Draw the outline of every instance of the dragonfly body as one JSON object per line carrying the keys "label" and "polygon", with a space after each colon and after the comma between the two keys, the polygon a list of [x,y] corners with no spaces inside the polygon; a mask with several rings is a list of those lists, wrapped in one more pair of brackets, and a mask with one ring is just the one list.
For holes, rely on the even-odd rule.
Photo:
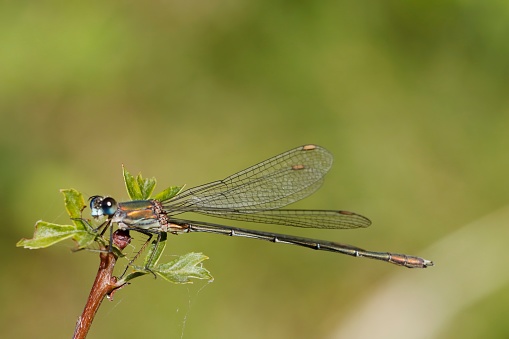
{"label": "dragonfly body", "polygon": [[318,210],[280,209],[282,207],[299,200],[315,192],[320,186],[325,175],[332,165],[332,154],[317,145],[305,145],[273,157],[224,179],[188,189],[165,201],[143,200],[117,203],[112,197],[93,196],[90,202],[93,217],[98,217],[104,215],[108,217],[107,227],[117,224],[120,229],[137,231],[151,236],[166,232],[174,234],[196,232],[202,232],[257,239],[280,243],[292,244],[318,250],[330,251],[358,257],[364,257],[384,261],[411,268],[425,268],[434,264],[430,261],[419,257],[394,253],[369,251],[350,245],[276,233],[241,228],[199,221],[181,219],[177,216],[182,213],[191,212],[233,220],[309,228],[334,229],[348,229],[366,227],[371,224],[370,220],[356,213],[338,210]]}

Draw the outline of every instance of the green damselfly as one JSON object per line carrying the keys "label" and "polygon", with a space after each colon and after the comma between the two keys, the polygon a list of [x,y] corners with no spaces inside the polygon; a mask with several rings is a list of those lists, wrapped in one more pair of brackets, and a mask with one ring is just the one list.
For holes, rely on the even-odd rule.
{"label": "green damselfly", "polygon": [[90,200],[91,213],[93,217],[107,216],[105,228],[117,224],[119,229],[137,231],[149,236],[149,241],[155,234],[159,240],[163,232],[175,234],[201,232],[265,240],[276,243],[292,244],[317,250],[329,251],[353,256],[379,260],[410,268],[423,268],[433,266],[433,262],[420,257],[397,253],[369,251],[350,245],[276,233],[254,230],[179,218],[181,214],[191,212],[231,220],[307,228],[328,229],[350,229],[367,227],[372,223],[369,219],[356,213],[339,210],[280,209],[283,207],[309,196],[321,186],[325,175],[331,168],[333,157],[326,149],[316,145],[304,145],[273,157],[223,179],[188,189],[165,201],[145,200],[117,202],[112,197],[94,196]]}

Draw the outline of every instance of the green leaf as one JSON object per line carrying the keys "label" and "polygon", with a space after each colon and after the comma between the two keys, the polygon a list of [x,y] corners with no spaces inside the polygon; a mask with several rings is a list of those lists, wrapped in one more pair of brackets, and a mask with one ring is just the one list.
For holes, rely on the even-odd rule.
{"label": "green leaf", "polygon": [[78,230],[85,230],[89,228],[82,219],[82,210],[86,207],[84,199],[81,193],[73,189],[61,189],[60,191],[64,196],[64,202],[67,212]]}
{"label": "green leaf", "polygon": [[149,271],[142,269],[135,269],[135,270],[123,278],[123,279],[119,281],[119,285],[120,284],[124,282],[125,283],[135,278],[146,275],[146,274],[150,273]]}
{"label": "green leaf", "polygon": [[142,199],[140,200],[144,200],[149,199],[153,192],[156,185],[156,179],[154,178],[149,178],[143,179],[141,173],[137,175],[137,181],[142,195]]}
{"label": "green leaf", "polygon": [[[77,231],[75,235],[73,236],[73,240],[76,241],[78,248],[80,249],[88,247],[94,242],[97,241],[102,240],[97,233],[92,233],[89,231]],[[104,241],[101,242],[104,244]]]}
{"label": "green leaf", "polygon": [[173,283],[178,284],[192,283],[191,279],[208,279],[212,282],[213,278],[209,271],[200,264],[209,257],[199,253],[188,253],[177,258],[169,263],[159,265],[156,267],[147,269],[136,266],[134,271],[126,276],[123,280],[125,282],[144,275],[154,272],[166,280]]}
{"label": "green leaf", "polygon": [[183,187],[175,186],[171,186],[156,195],[153,199],[156,200],[160,201],[164,201],[171,198],[175,196],[182,191]]}
{"label": "green leaf", "polygon": [[144,179],[140,173],[136,178],[129,173],[123,165],[123,174],[124,180],[128,194],[131,200],[145,200],[149,199],[156,185],[156,178],[146,178]]}
{"label": "green leaf", "polygon": [[86,207],[84,199],[81,193],[74,189],[62,189],[61,192],[64,196],[64,203],[69,216],[73,222],[75,226],[75,233],[73,236],[73,240],[77,242],[78,248],[83,248],[88,246],[95,241],[98,236],[94,230],[82,217],[82,210]]}
{"label": "green leaf", "polygon": [[98,236],[94,231],[81,217],[81,213],[85,206],[84,198],[81,193],[73,189],[63,189],[64,201],[65,206],[68,213],[73,222],[73,225],[63,225],[45,222],[46,221],[38,221],[35,226],[34,234],[32,239],[21,239],[15,246],[32,249],[36,249],[48,247],[65,239],[72,238],[77,244],[80,249],[88,246],[95,241]]}
{"label": "green leaf", "polygon": [[30,249],[36,249],[48,247],[56,243],[76,235],[77,231],[75,225],[61,225],[50,223],[43,221],[38,221],[35,225],[34,235],[32,239],[22,239],[15,245],[18,247],[22,247]]}
{"label": "green leaf", "polygon": [[168,263],[159,265],[151,270],[169,282],[180,284],[188,283],[192,283],[191,278],[198,279],[204,279],[213,280],[212,274],[200,264],[205,260],[209,258],[201,253],[189,253],[179,257],[176,259]]}
{"label": "green leaf", "polygon": [[143,200],[141,190],[137,180],[126,170],[124,166],[122,166],[124,180],[128,194],[131,200]]}

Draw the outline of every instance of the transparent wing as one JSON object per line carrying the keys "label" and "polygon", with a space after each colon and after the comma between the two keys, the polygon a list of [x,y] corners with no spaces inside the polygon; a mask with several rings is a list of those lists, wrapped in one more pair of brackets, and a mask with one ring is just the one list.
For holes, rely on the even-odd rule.
{"label": "transparent wing", "polygon": [[332,156],[326,149],[313,145],[305,145],[291,150],[271,158],[221,180],[188,189],[176,196],[162,203],[169,216],[173,216],[185,212],[192,212],[227,219],[251,222],[310,228],[340,229],[366,227],[371,224],[370,220],[360,215],[350,212],[335,210],[315,210],[277,209],[311,195],[321,186],[324,176],[332,166]]}
{"label": "transparent wing", "polygon": [[218,216],[222,213],[231,214],[232,210],[242,210],[242,213],[251,213],[280,208],[308,196],[316,191],[321,186],[324,176],[332,166],[333,156],[325,149],[314,145],[306,145],[291,150],[271,158],[221,180],[195,187],[184,191],[175,197],[163,202],[163,205],[170,215],[185,212],[196,212]]}
{"label": "transparent wing", "polygon": [[368,227],[371,223],[369,219],[361,215],[352,212],[337,210],[312,210],[290,209],[280,209],[276,210],[267,210],[255,211],[251,210],[247,213],[241,210],[233,211],[226,213],[222,211],[219,213],[214,213],[214,211],[202,211],[196,212],[201,214],[212,215],[220,218],[259,223],[280,225],[307,228],[334,229],[347,229]]}

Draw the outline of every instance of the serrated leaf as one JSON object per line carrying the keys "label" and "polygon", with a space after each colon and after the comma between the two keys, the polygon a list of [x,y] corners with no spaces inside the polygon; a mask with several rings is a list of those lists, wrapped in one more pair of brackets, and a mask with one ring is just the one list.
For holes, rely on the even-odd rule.
{"label": "serrated leaf", "polygon": [[72,237],[76,235],[77,231],[75,226],[71,225],[62,225],[50,223],[43,221],[38,221],[35,225],[34,235],[32,239],[22,239],[15,245],[18,247],[22,247],[32,249],[36,249],[48,247],[56,243],[61,241]]}
{"label": "serrated leaf", "polygon": [[156,185],[156,179],[154,178],[149,178],[143,179],[141,173],[137,176],[138,187],[139,185],[140,189],[140,190],[142,198],[141,200],[145,200],[150,198],[151,194],[152,194]]}
{"label": "serrated leaf", "polygon": [[208,270],[200,264],[205,260],[209,258],[201,253],[189,253],[179,257],[176,259],[168,263],[159,265],[151,270],[169,282],[180,284],[191,283],[190,279],[204,279],[213,280],[213,278]]}
{"label": "serrated leaf", "polygon": [[86,230],[87,228],[81,217],[82,210],[86,207],[84,199],[81,193],[73,189],[63,189],[59,191],[64,195],[64,202],[67,212],[78,230]]}
{"label": "serrated leaf", "polygon": [[35,226],[35,231],[32,239],[21,239],[16,245],[19,247],[23,247],[31,249],[36,249],[48,247],[66,239],[71,238],[77,243],[79,249],[86,247],[96,240],[97,234],[93,230],[81,217],[81,213],[85,205],[84,199],[81,193],[73,189],[62,189],[61,191],[64,196],[64,201],[65,207],[74,225],[63,225],[42,221],[38,221]]}
{"label": "serrated leaf", "polygon": [[126,170],[124,166],[122,166],[124,180],[128,194],[131,200],[143,200],[141,191],[137,180]]}
{"label": "serrated leaf", "polygon": [[82,217],[82,211],[85,207],[85,201],[81,193],[74,189],[62,189],[61,192],[64,196],[64,203],[69,216],[73,222],[75,226],[75,233],[72,238],[77,244],[79,248],[83,248],[88,246],[97,239],[97,235],[93,229]]}
{"label": "serrated leaf", "polygon": [[153,199],[156,200],[160,201],[164,201],[173,197],[180,193],[183,188],[184,187],[175,186],[171,186],[156,195]]}
{"label": "serrated leaf", "polygon": [[188,253],[177,258],[169,263],[159,265],[156,267],[149,270],[141,267],[134,267],[134,271],[126,276],[123,280],[126,282],[140,276],[152,273],[153,272],[170,282],[178,284],[192,283],[191,279],[208,279],[212,282],[213,278],[209,271],[203,267],[201,263],[209,258],[201,253]]}

